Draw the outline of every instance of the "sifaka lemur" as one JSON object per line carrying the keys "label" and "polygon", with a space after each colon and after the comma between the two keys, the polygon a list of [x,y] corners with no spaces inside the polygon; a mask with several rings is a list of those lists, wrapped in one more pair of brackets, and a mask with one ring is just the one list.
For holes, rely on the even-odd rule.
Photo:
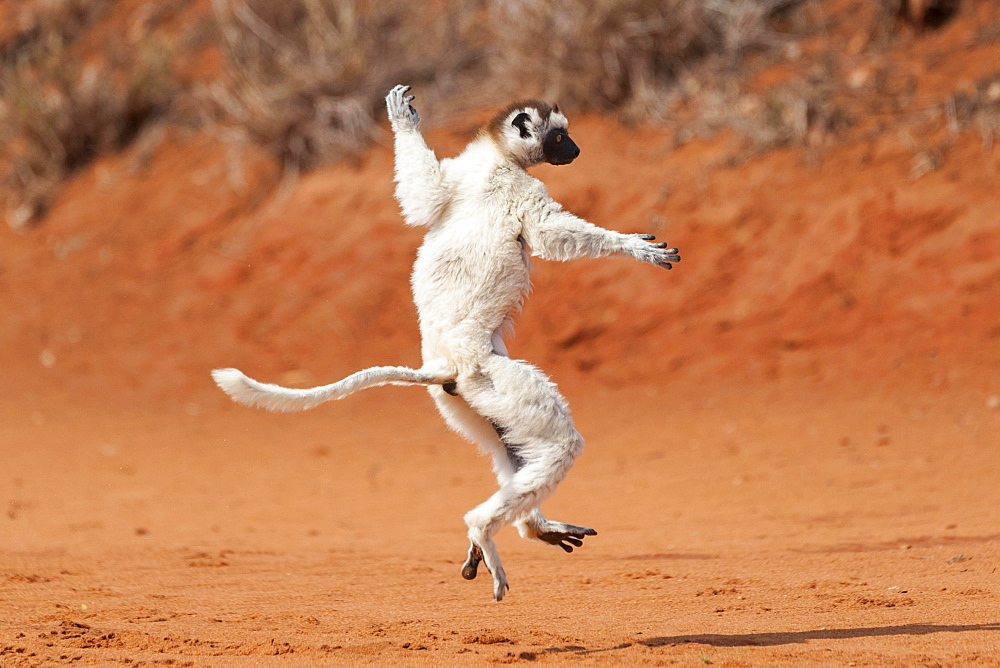
{"label": "sifaka lemur", "polygon": [[568,121],[557,107],[535,100],[513,103],[495,115],[458,157],[438,160],[419,132],[420,117],[412,105],[408,86],[395,86],[385,98],[394,136],[396,196],[407,225],[428,227],[412,271],[412,290],[419,317],[423,363],[420,369],[399,366],[371,367],[335,383],[310,389],[293,389],[257,382],[235,369],[216,369],[212,374],[219,386],[238,402],[277,411],[303,410],[359,390],[382,385],[425,385],[449,426],[491,455],[500,490],[465,515],[470,545],[461,575],[473,580],[481,561],[492,574],[494,599],[500,602],[509,586],[493,537],[506,524],[514,523],[522,537],[543,541],[570,552],[596,530],[546,519],[538,507],[566,476],[584,444],[555,385],[537,367],[509,357],[505,342],[530,287],[530,256],[562,261],[619,254],[668,269],[680,259],[676,250],[646,234],[625,234],[600,228],[563,210],[526,168],[543,162],[565,166],[581,153],[568,132]]}

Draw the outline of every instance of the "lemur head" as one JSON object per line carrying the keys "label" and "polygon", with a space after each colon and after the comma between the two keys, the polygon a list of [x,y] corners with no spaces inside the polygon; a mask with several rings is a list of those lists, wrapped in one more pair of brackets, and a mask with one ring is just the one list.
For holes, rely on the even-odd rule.
{"label": "lemur head", "polygon": [[568,121],[558,108],[537,100],[528,100],[512,104],[499,112],[486,126],[483,131],[497,146],[501,151],[523,167],[546,162],[555,165],[569,164],[579,155],[580,149],[570,137],[568,131]]}

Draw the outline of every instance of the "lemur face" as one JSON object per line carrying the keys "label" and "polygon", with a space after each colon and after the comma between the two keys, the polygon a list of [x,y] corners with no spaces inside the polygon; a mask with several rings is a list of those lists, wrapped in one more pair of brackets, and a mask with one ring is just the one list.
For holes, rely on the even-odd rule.
{"label": "lemur face", "polygon": [[580,149],[570,137],[568,131],[565,127],[554,127],[549,130],[543,141],[543,152],[546,162],[555,165],[563,165],[571,163],[580,153]]}
{"label": "lemur face", "polygon": [[506,152],[524,166],[547,162],[554,165],[567,165],[577,157],[581,151],[568,134],[568,121],[558,108],[537,100],[529,100],[510,105],[499,113],[487,126],[487,131]]}

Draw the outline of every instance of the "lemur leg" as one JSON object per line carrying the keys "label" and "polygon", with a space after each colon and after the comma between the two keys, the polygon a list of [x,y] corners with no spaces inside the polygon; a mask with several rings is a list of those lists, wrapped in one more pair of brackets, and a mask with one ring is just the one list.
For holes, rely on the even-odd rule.
{"label": "lemur leg", "polygon": [[567,472],[571,462],[538,461],[526,465],[515,473],[510,483],[502,487],[486,501],[467,513],[464,518],[469,529],[470,549],[468,560],[463,568],[463,576],[471,580],[475,575],[475,570],[481,558],[492,575],[494,584],[494,598],[500,602],[509,586],[493,537],[502,527],[529,512],[551,493]]}
{"label": "lemur leg", "polygon": [[[478,446],[480,450],[492,456],[494,472],[501,485],[508,483],[514,472],[514,466],[496,428],[486,419],[472,409],[466,401],[457,395],[457,388],[432,386],[428,389],[446,423],[454,430]],[[468,580],[476,579],[478,568],[483,559],[483,551],[475,544],[470,541],[468,556],[462,568],[462,577]]]}
{"label": "lemur leg", "polygon": [[[493,470],[501,487],[510,482],[520,461],[515,449],[506,442],[504,429],[476,412],[457,392],[457,386],[445,388],[433,386],[428,388],[440,412],[450,427],[470,441],[478,445],[482,452],[491,456],[493,460]],[[561,548],[567,552],[572,552],[573,546],[580,547],[584,536],[598,535],[594,529],[548,520],[542,514],[539,508],[535,507],[513,522],[519,533],[526,540],[538,540]],[[474,545],[470,545],[469,556],[462,569],[463,577],[470,580],[476,578],[478,566],[482,558],[480,550]],[[493,344],[497,354],[507,356],[501,340]]]}
{"label": "lemur leg", "polygon": [[561,529],[570,526],[545,521],[536,508],[564,478],[583,445],[583,440],[575,430],[565,402],[552,383],[539,371],[528,364],[499,355],[488,355],[476,373],[459,378],[457,390],[473,410],[493,425],[508,457],[512,470],[503,472],[500,489],[486,501],[466,514],[465,521],[469,528],[470,552],[462,575],[472,578],[480,555],[494,578],[494,598],[499,601],[509,587],[493,537],[505,525],[526,517],[529,527],[533,524],[543,529],[528,536],[542,538],[546,528]]}
{"label": "lemur leg", "polygon": [[[492,457],[494,472],[501,486],[508,481],[514,470],[507,451],[495,428],[489,421],[474,410],[464,399],[457,395],[457,389],[450,386],[446,389],[439,386],[429,386],[428,390],[449,427],[479,447],[482,452]],[[448,394],[449,389],[456,394]]]}

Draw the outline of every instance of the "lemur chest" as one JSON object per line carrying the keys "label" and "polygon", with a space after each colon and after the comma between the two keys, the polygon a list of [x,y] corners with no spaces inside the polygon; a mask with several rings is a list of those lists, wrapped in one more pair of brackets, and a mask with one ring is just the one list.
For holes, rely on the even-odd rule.
{"label": "lemur chest", "polygon": [[519,226],[502,221],[466,220],[452,220],[428,234],[419,252],[413,275],[414,292],[420,293],[420,298],[437,302],[443,298],[452,304],[452,308],[464,312],[471,309],[483,308],[488,304],[505,311],[510,308],[508,301],[517,303],[530,288],[530,260]]}
{"label": "lemur chest", "polygon": [[[464,182],[452,192],[463,193],[453,199],[446,216],[426,237],[414,269],[414,284],[434,285],[430,290],[438,294],[464,295],[474,301],[482,299],[485,295],[506,295],[517,301],[530,287],[530,260],[522,234],[523,224],[510,204],[514,200],[504,179],[486,177]],[[497,301],[496,296],[491,296],[489,302]]]}
{"label": "lemur chest", "polygon": [[434,266],[434,272],[453,273],[484,278],[510,273],[518,274],[529,270],[530,265],[525,242],[520,230],[513,226],[482,226],[456,223],[445,229],[436,230],[428,235],[420,252],[421,257]]}

